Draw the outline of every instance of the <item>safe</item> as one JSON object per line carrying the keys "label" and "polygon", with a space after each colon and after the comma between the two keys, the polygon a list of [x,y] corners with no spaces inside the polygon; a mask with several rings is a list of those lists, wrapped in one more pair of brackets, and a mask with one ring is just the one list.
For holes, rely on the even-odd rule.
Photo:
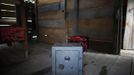
{"label": "safe", "polygon": [[71,43],[67,44],[55,44],[52,48],[52,75],[82,75],[83,65],[83,48],[81,44]]}

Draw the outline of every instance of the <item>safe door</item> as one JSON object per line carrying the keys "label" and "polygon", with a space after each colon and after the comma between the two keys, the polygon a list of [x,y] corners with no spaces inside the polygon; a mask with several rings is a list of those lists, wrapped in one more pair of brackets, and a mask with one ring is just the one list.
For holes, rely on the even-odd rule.
{"label": "safe door", "polygon": [[[53,75],[82,75],[82,57],[83,59],[82,52],[81,48],[82,50],[82,48],[69,47],[67,48],[62,47],[62,48],[57,49],[59,48],[57,48],[53,50],[52,57],[52,63],[53,71]],[[66,50],[67,49],[69,50]]]}

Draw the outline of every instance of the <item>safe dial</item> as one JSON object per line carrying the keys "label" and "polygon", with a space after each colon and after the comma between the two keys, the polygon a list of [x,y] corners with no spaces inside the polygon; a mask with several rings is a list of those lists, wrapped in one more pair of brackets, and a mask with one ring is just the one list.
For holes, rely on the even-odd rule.
{"label": "safe dial", "polygon": [[59,64],[59,69],[62,70],[64,69],[64,65],[63,64]]}

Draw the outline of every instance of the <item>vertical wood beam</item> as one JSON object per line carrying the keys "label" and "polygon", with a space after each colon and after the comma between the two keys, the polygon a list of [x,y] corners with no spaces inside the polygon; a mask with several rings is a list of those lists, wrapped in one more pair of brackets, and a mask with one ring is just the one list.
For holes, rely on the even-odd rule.
{"label": "vertical wood beam", "polygon": [[79,0],[74,0],[74,5],[72,18],[73,22],[72,30],[73,29],[72,35],[78,35],[78,20],[79,16],[78,18],[79,14]]}
{"label": "vertical wood beam", "polygon": [[[27,49],[29,49],[28,44],[27,31],[26,17],[25,8],[25,4],[23,0],[16,0],[16,4],[20,6],[20,10],[21,12],[19,14],[21,22],[21,25],[24,29],[25,27],[25,39],[24,43],[25,53],[24,54],[25,58],[29,58],[28,57],[29,50]],[[18,18],[17,17],[17,19],[18,19]]]}
{"label": "vertical wood beam", "polygon": [[21,17],[20,19],[21,11],[21,2],[18,0],[15,1],[16,9],[16,22],[18,26],[21,26]]}
{"label": "vertical wood beam", "polygon": [[25,39],[24,44],[26,49],[25,52],[25,58],[28,58],[29,54],[28,56],[29,53],[29,51],[28,48],[29,50],[28,42],[27,29],[26,16],[25,9],[25,5],[24,0],[22,3],[21,16],[22,25],[25,29]]}
{"label": "vertical wood beam", "polygon": [[34,3],[35,12],[34,10],[35,14],[35,21],[36,29],[35,29],[38,37],[39,35],[39,29],[38,16],[38,0],[35,0],[35,5]]}
{"label": "vertical wood beam", "polygon": [[114,16],[113,20],[114,18],[113,31],[113,37],[114,35],[113,42],[113,50],[114,48],[113,53],[116,54],[120,54],[120,35],[121,27],[120,29],[121,25],[121,4],[122,0],[115,0],[114,7]]}

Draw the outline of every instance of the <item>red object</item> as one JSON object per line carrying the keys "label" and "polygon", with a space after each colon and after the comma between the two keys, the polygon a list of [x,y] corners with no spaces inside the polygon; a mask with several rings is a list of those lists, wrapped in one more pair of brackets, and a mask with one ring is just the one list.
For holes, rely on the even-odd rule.
{"label": "red object", "polygon": [[86,37],[82,36],[77,35],[79,36],[74,36],[70,37],[69,41],[70,40],[72,42],[76,42],[81,43],[85,51],[86,50],[89,48],[88,39]]}
{"label": "red object", "polygon": [[0,35],[1,41],[8,44],[9,45],[11,45],[12,42],[17,41],[24,41],[25,39],[25,33],[24,35],[25,31],[25,28],[21,27],[4,27],[0,28]]}

